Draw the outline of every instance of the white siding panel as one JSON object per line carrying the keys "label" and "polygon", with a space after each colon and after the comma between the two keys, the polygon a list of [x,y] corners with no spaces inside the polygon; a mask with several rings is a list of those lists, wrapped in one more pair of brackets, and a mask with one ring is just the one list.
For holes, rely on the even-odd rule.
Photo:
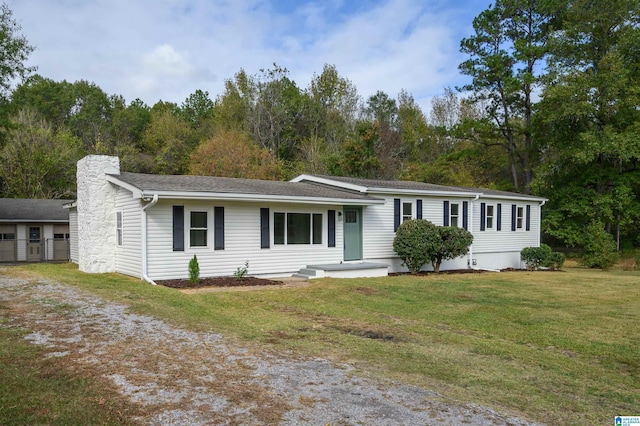
{"label": "white siding panel", "polygon": [[70,243],[70,260],[75,263],[78,263],[78,216],[76,208],[69,208],[69,221]]}
{"label": "white siding panel", "polygon": [[[134,199],[131,192],[122,188],[118,188],[116,196],[116,201],[115,212],[122,212],[122,225],[123,227],[122,246],[116,246],[115,255],[115,267],[117,272],[137,277],[141,277],[142,273],[142,258],[141,245],[142,223],[142,203],[140,199]],[[114,228],[113,232],[117,232]]]}
{"label": "white siding panel", "polygon": [[[310,264],[327,263],[337,263],[343,260],[342,222],[336,222],[336,247],[331,248],[327,246],[327,211],[331,209],[335,210],[335,206],[316,206],[284,204],[181,201],[159,200],[158,204],[147,210],[148,218],[148,275],[155,280],[188,277],[188,264],[193,256],[197,256],[202,277],[233,275],[238,267],[244,266],[245,261],[249,261],[249,275],[288,274],[293,273]],[[323,231],[322,244],[314,245],[273,245],[273,214],[277,212],[321,213],[323,217]],[[189,223],[189,214],[191,210],[208,211],[208,234],[209,248],[190,248],[188,243]],[[173,210],[172,205],[183,205],[185,209],[185,252],[173,252]],[[225,250],[213,250],[214,223],[213,212],[214,207],[224,207],[225,225]],[[271,247],[267,249],[260,249],[260,208],[270,208]]]}
{"label": "white siding panel", "polygon": [[[507,200],[491,199],[481,198],[473,203],[473,232],[474,236],[473,253],[490,253],[519,252],[525,247],[534,246],[538,245],[540,230],[539,225],[539,203],[515,202]],[[493,228],[480,231],[480,224],[481,216],[480,211],[482,202],[487,204],[496,206],[499,202],[502,204],[501,220],[502,224],[501,231],[496,230],[497,216],[495,217]],[[524,223],[526,219],[526,205],[531,205],[530,230],[527,232],[523,223],[523,229],[511,230],[511,213],[513,204],[525,209]],[[495,211],[497,215],[497,207]]]}

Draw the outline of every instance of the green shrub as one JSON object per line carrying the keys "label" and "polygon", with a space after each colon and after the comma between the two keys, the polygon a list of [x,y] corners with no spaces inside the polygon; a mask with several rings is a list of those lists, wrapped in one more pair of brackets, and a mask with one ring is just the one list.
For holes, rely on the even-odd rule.
{"label": "green shrub", "polygon": [[188,266],[189,270],[189,279],[192,283],[197,284],[199,283],[200,277],[200,270],[198,262],[196,255],[194,255],[192,259],[190,261]]}
{"label": "green shrub", "polygon": [[440,237],[439,247],[432,256],[432,262],[435,272],[439,272],[440,266],[443,260],[450,260],[468,254],[469,248],[473,241],[473,235],[468,231],[462,228],[442,227],[437,227]]}
{"label": "green shrub", "polygon": [[557,270],[561,269],[564,264],[566,257],[564,253],[558,252],[552,252],[548,260],[543,266],[549,267],[553,270]]}
{"label": "green shrub", "polygon": [[393,249],[403,261],[403,264],[408,268],[410,272],[415,274],[421,270],[423,266],[431,262],[432,258],[432,253],[436,251],[440,243],[440,237],[436,225],[429,221],[420,219],[406,221],[401,224],[397,230],[393,243]]}
{"label": "green shrub", "polygon": [[435,272],[439,272],[440,266],[443,260],[453,259],[466,254],[473,240],[471,233],[461,228],[439,227],[429,221],[420,219],[403,222],[398,229],[393,244],[393,249],[403,261],[404,265],[413,273],[419,272],[425,264],[432,263]]}
{"label": "green shrub", "polygon": [[584,252],[578,263],[582,265],[591,268],[600,268],[604,270],[608,270],[618,262],[619,257],[614,239],[604,228],[601,224],[594,222],[587,227],[585,231],[584,248]]}
{"label": "green shrub", "polygon": [[528,270],[537,270],[542,267],[557,270],[563,266],[565,259],[565,255],[560,252],[553,252],[551,248],[547,244],[542,244],[538,247],[527,247],[521,250],[521,259],[526,265]]}
{"label": "green shrub", "polygon": [[246,276],[248,272],[249,264],[249,260],[245,261],[245,262],[244,266],[238,267],[236,271],[234,273],[234,277],[239,280],[240,280]]}

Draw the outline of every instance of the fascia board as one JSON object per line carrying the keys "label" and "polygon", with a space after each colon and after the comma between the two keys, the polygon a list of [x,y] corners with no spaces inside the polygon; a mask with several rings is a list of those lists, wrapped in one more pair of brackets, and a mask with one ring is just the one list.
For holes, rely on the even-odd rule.
{"label": "fascia board", "polygon": [[449,197],[470,198],[474,198],[479,195],[483,195],[481,193],[473,192],[465,192],[443,191],[419,190],[400,189],[386,188],[370,188],[368,193],[372,194],[378,194],[391,195],[395,194],[406,195],[419,195],[430,196]]}
{"label": "fascia board", "polygon": [[223,193],[201,192],[182,192],[145,190],[141,194],[141,198],[150,197],[156,194],[161,198],[168,199],[203,200],[219,200],[223,201],[270,202],[293,203],[336,205],[372,205],[385,204],[385,200],[373,198],[369,200],[361,200],[334,198],[306,197],[258,194]]}
{"label": "fascia board", "polygon": [[516,196],[512,196],[504,195],[506,196],[487,194],[481,194],[481,198],[486,199],[504,200],[523,201],[536,202],[540,203],[544,203],[549,200],[544,198],[538,197]]}
{"label": "fascia board", "polygon": [[291,182],[297,182],[308,181],[327,185],[355,191],[359,192],[364,193],[368,192],[369,188],[359,185],[352,184],[330,179],[318,177],[316,176],[303,174],[291,180]]}

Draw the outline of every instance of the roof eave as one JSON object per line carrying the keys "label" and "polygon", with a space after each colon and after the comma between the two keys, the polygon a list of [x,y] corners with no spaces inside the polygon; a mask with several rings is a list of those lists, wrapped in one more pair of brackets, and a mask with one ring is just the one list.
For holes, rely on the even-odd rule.
{"label": "roof eave", "polygon": [[131,192],[134,199],[135,198],[141,198],[144,191],[137,187],[129,183],[125,182],[121,180],[117,177],[119,175],[113,175],[107,174],[105,179],[109,182],[119,186]]}
{"label": "roof eave", "polygon": [[252,202],[263,202],[268,201],[272,202],[291,203],[319,204],[330,205],[373,205],[384,204],[385,200],[373,198],[367,199],[332,198],[316,197],[292,196],[280,195],[258,194],[230,193],[204,192],[180,191],[158,191],[147,189],[141,191],[141,198],[150,197],[157,194],[160,198],[171,199],[200,200],[239,201]]}

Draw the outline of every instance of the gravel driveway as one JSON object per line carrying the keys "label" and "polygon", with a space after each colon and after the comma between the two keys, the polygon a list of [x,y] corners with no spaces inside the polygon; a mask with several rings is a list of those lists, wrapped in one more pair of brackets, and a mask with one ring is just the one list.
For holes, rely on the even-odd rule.
{"label": "gravel driveway", "polygon": [[144,406],[147,416],[138,420],[144,425],[220,425],[224,424],[261,425],[266,424],[307,425],[533,425],[525,420],[506,416],[486,407],[458,403],[446,399],[434,391],[406,385],[356,377],[349,365],[338,365],[323,359],[304,358],[291,353],[276,353],[241,345],[229,338],[219,334],[195,332],[173,326],[151,317],[130,313],[126,305],[112,303],[63,283],[3,276],[0,268],[0,302],[10,309],[1,312],[8,315],[0,325],[4,327],[20,327],[31,331],[25,338],[46,348],[50,357],[65,357],[94,376],[110,379],[123,395]]}

